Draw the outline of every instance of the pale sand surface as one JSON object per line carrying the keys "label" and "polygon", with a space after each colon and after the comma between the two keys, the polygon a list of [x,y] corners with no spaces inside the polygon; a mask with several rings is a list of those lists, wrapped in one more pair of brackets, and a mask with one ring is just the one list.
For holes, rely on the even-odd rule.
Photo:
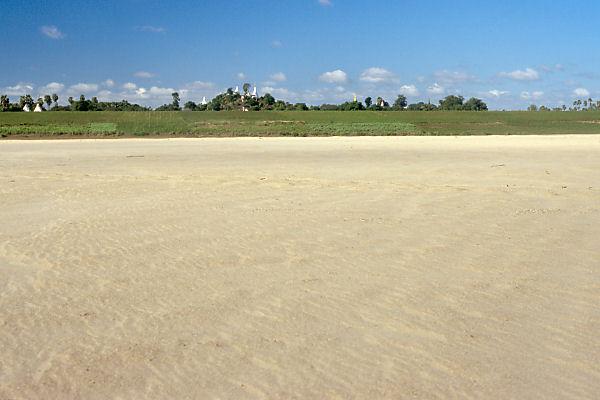
{"label": "pale sand surface", "polygon": [[600,392],[600,136],[505,137],[319,138],[39,141],[0,141],[0,399],[403,399],[597,399]]}

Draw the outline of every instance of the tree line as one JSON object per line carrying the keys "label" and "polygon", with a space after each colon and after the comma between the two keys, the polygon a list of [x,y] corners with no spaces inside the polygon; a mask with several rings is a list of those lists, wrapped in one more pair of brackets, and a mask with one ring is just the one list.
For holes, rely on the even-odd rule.
{"label": "tree line", "polygon": [[57,94],[45,95],[34,101],[30,94],[20,96],[19,101],[11,104],[9,96],[5,95],[0,95],[0,111],[10,111],[15,112],[22,111],[26,104],[31,111],[37,104],[45,110],[56,111],[150,111],[152,108],[130,103],[126,100],[115,102],[107,102],[99,101],[97,97],[93,97],[87,100],[82,94],[77,101],[72,97],[68,97],[68,105],[62,106],[58,104],[59,97]]}
{"label": "tree line", "polygon": [[[312,110],[335,111],[360,111],[364,110],[379,111],[431,111],[440,110],[463,111],[485,111],[489,108],[482,100],[474,97],[465,101],[463,96],[451,95],[447,96],[436,104],[421,102],[409,104],[406,97],[400,93],[391,105],[381,97],[377,97],[374,102],[371,96],[364,99],[364,103],[357,100],[336,104],[308,105],[302,102],[292,103],[276,99],[269,93],[259,96],[255,96],[249,93],[250,85],[245,83],[241,94],[231,88],[216,96],[209,102],[196,103],[188,100],[183,106],[183,110],[194,111],[227,111],[231,110],[254,111],[266,110],[285,111],[303,111]],[[68,97],[68,105],[58,105],[59,96],[55,94],[43,96],[34,101],[31,95],[20,96],[19,102],[11,103],[8,95],[1,95],[0,100],[0,111],[22,111],[26,104],[32,110],[36,104],[47,110],[56,111],[150,111],[152,108],[130,103],[125,100],[117,102],[103,102],[94,97],[87,99],[82,94],[77,101],[72,97]],[[179,92],[172,92],[172,103],[164,104],[154,109],[156,111],[181,111]]]}
{"label": "tree line", "polygon": [[559,107],[548,107],[544,105],[538,106],[536,104],[532,104],[528,106],[527,111],[533,111],[531,112],[540,111],[593,111],[600,110],[600,100],[595,101],[591,98],[586,99],[577,99],[573,101],[572,106],[568,107],[564,104]]}

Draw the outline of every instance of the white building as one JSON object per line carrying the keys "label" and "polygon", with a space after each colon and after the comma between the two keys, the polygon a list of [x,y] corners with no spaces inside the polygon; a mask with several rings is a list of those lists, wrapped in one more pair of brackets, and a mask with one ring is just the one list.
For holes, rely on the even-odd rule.
{"label": "white building", "polygon": [[24,113],[25,112],[29,112],[31,111],[29,105],[27,104],[25,104],[23,108]]}
{"label": "white building", "polygon": [[43,110],[43,109],[40,105],[39,103],[35,105],[37,106],[35,107],[34,112],[42,112]]}
{"label": "white building", "polygon": [[203,105],[207,105],[208,103],[205,96],[204,96],[200,104]]}

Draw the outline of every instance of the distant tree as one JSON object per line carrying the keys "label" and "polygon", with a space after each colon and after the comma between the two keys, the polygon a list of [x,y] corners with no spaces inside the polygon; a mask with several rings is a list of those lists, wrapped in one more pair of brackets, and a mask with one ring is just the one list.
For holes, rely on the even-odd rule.
{"label": "distant tree", "polygon": [[57,94],[55,93],[51,95],[52,99],[52,100],[55,104],[55,106],[59,104],[57,104],[59,98]]}
{"label": "distant tree", "polygon": [[41,107],[43,107],[44,101],[43,97],[39,97],[36,102],[38,106],[39,105]]}
{"label": "distant tree", "polygon": [[346,102],[339,105],[339,110],[346,111],[353,111],[364,110],[364,105],[360,102],[356,102],[352,101],[350,102]]}
{"label": "distant tree", "polygon": [[44,98],[44,102],[47,104],[48,108],[50,107],[52,103],[52,99],[50,95],[45,95]]}
{"label": "distant tree", "polygon": [[69,97],[68,100],[68,102],[72,107],[74,103],[74,101],[73,97]]}
{"label": "distant tree", "polygon": [[463,105],[463,109],[465,110],[472,111],[486,111],[489,109],[488,108],[485,102],[484,102],[480,99],[472,97]]}
{"label": "distant tree", "polygon": [[433,111],[438,109],[438,107],[433,104],[429,103],[425,103],[421,101],[421,102],[410,104],[406,107],[410,111]]}
{"label": "distant tree", "polygon": [[32,109],[35,103],[31,95],[27,94],[28,95],[21,96],[19,102],[19,106],[21,109],[26,105],[28,105]]}
{"label": "distant tree", "polygon": [[184,105],[184,110],[188,110],[193,111],[197,109],[197,106],[195,102],[191,101],[187,101]]}
{"label": "distant tree", "polygon": [[180,110],[179,101],[180,103],[180,97],[178,92],[173,92],[172,95],[172,100],[173,98],[172,105],[174,110]]}
{"label": "distant tree", "polygon": [[450,95],[439,101],[439,108],[442,110],[461,110],[463,109],[463,105],[464,97],[462,96]]}
{"label": "distant tree", "polygon": [[339,110],[339,106],[334,104],[323,104],[318,108],[323,111],[335,111]]}
{"label": "distant tree", "polygon": [[532,104],[528,106],[527,111],[533,112],[538,111],[538,107],[534,104]]}
{"label": "distant tree", "polygon": [[407,101],[406,96],[399,94],[393,105],[393,109],[396,110],[402,110],[407,107]]}
{"label": "distant tree", "polygon": [[372,98],[370,97],[366,97],[364,101],[365,102],[365,106],[366,108],[370,108],[372,103]]}
{"label": "distant tree", "polygon": [[242,89],[243,87],[243,90],[244,94],[248,94],[251,86],[249,83],[244,83]]}
{"label": "distant tree", "polygon": [[272,109],[276,101],[276,100],[270,93],[266,93],[259,99],[260,107],[261,109],[265,109],[267,110]]}
{"label": "distant tree", "polygon": [[307,105],[304,103],[297,103],[294,105],[294,109],[297,110],[301,111],[305,111],[309,109]]}
{"label": "distant tree", "polygon": [[6,95],[1,95],[0,98],[0,107],[2,111],[7,111],[10,107],[10,100],[8,96]]}
{"label": "distant tree", "polygon": [[248,96],[244,98],[244,102],[243,107],[248,110],[251,111],[256,111],[260,110],[260,105],[259,100],[255,98],[250,96]]}

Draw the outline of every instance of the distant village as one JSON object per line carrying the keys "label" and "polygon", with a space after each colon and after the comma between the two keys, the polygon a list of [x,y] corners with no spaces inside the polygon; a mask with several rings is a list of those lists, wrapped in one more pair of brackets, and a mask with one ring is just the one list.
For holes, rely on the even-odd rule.
{"label": "distant village", "polygon": [[[59,98],[57,94],[45,95],[34,101],[31,95],[27,94],[20,96],[19,101],[11,103],[8,95],[0,94],[0,111],[7,112],[31,112],[38,113],[46,111],[202,111],[241,111],[245,112],[266,110],[285,111],[361,111],[365,110],[378,111],[488,111],[487,104],[481,99],[472,97],[467,100],[461,95],[449,95],[435,103],[421,101],[408,104],[407,97],[400,93],[391,104],[381,97],[374,98],[367,96],[360,102],[355,94],[352,100],[337,104],[308,105],[303,102],[292,103],[282,100],[275,99],[269,92],[259,96],[257,86],[246,83],[242,87],[238,85],[219,94],[209,101],[204,95],[199,103],[189,100],[182,105],[179,92],[172,92],[172,102],[153,108],[132,103],[125,100],[113,102],[100,101],[96,96],[88,100],[83,94],[77,99],[68,97],[68,105],[58,105]],[[590,99],[573,101],[573,106],[568,108],[564,106],[551,108],[543,106],[529,105],[527,111],[583,111],[600,109],[600,102],[594,102]]]}

